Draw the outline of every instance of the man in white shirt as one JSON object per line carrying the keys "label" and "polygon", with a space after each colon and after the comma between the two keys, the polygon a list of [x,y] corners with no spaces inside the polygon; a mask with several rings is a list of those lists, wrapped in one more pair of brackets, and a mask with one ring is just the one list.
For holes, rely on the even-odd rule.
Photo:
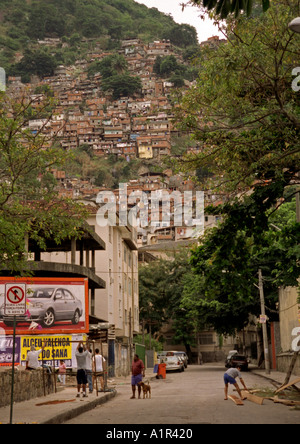
{"label": "man in white shirt", "polygon": [[101,390],[104,391],[104,377],[103,363],[106,362],[105,359],[100,353],[99,349],[96,349],[95,351],[94,362],[94,371],[96,375],[95,376],[100,378]]}
{"label": "man in white shirt", "polygon": [[43,344],[42,347],[40,350],[36,350],[36,349],[33,345],[27,355],[26,364],[26,370],[35,370],[39,368],[40,367],[38,359],[40,354],[43,352],[44,348]]}

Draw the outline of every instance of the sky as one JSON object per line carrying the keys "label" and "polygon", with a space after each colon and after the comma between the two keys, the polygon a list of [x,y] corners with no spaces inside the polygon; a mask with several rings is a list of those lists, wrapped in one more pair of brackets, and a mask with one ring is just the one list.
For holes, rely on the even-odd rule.
{"label": "sky", "polygon": [[145,5],[150,8],[155,7],[160,11],[168,14],[170,13],[175,21],[180,24],[189,24],[195,27],[198,34],[199,42],[205,41],[209,37],[216,35],[223,36],[218,31],[217,27],[213,25],[213,21],[208,18],[203,20],[199,17],[200,13],[198,8],[190,6],[186,7],[183,12],[181,4],[185,1],[183,0],[134,0],[137,2]]}

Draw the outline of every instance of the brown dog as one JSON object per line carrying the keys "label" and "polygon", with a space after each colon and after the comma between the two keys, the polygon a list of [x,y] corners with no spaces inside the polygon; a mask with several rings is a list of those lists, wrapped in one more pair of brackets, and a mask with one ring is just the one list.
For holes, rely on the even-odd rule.
{"label": "brown dog", "polygon": [[147,398],[151,399],[151,387],[149,383],[149,380],[147,385],[143,382],[138,383],[138,385],[142,388],[143,392],[143,399]]}

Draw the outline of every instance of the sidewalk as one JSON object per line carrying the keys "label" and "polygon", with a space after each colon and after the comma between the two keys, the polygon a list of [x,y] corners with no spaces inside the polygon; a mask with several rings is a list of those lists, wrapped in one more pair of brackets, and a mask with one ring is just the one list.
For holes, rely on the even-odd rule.
{"label": "sidewalk", "polygon": [[[88,394],[88,398],[76,398],[77,390],[76,386],[62,388],[58,388],[58,391],[45,397],[36,398],[31,400],[19,403],[14,403],[12,424],[59,424],[64,422],[107,402],[117,396],[118,386],[127,385],[130,392],[130,376],[126,377],[114,378],[108,380],[108,392],[99,392],[97,397],[95,390],[93,394]],[[10,420],[10,406],[0,408],[0,424],[9,424]],[[152,369],[147,369],[146,374],[146,379],[150,379],[155,376]]]}
{"label": "sidewalk", "polygon": [[[275,370],[271,370],[269,375],[266,373],[265,369],[258,369],[257,367],[253,368],[252,369],[250,365],[250,370],[252,374],[255,374],[269,380],[274,382],[275,383],[279,386],[283,384],[285,380],[286,376],[286,373],[280,372]],[[290,379],[290,381],[292,381],[298,377],[294,375],[292,375]]]}

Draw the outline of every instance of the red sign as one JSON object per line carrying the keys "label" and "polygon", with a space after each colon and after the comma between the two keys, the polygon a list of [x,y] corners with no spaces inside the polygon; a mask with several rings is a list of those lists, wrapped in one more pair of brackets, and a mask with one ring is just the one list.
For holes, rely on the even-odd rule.
{"label": "red sign", "polygon": [[14,304],[18,304],[22,302],[25,296],[24,290],[20,287],[12,287],[8,290],[7,295],[7,299],[10,303]]}
{"label": "red sign", "polygon": [[5,287],[4,313],[4,316],[10,317],[14,316],[25,315],[26,309],[26,284],[24,283],[17,284],[7,283]]}

